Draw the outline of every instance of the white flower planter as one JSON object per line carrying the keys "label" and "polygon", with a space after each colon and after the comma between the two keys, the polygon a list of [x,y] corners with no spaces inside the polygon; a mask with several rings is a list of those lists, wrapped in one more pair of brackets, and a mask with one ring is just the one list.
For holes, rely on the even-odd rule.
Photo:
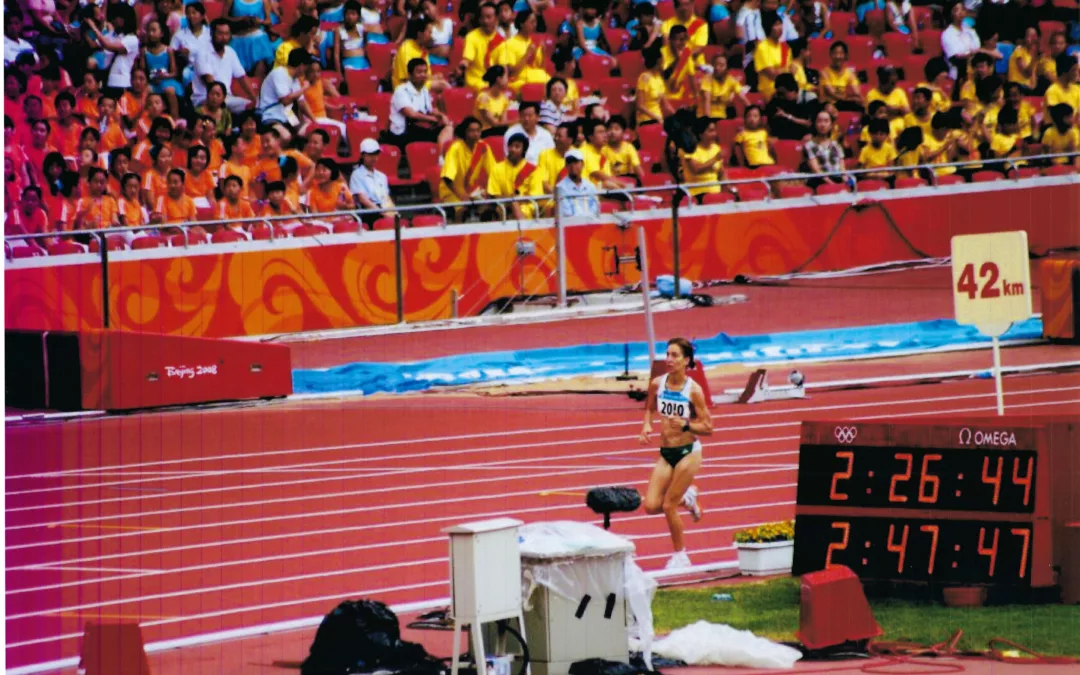
{"label": "white flower planter", "polygon": [[794,540],[762,543],[736,543],[740,573],[745,575],[756,576],[761,576],[790,573],[793,564]]}

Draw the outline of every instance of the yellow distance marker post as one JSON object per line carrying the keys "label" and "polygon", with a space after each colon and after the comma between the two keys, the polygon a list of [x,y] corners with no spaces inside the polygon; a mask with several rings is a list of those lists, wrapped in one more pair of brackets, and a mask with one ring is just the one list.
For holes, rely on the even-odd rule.
{"label": "yellow distance marker post", "polygon": [[985,234],[954,236],[951,241],[953,294],[956,320],[961,325],[973,325],[982,333],[992,337],[993,363],[998,415],[1004,415],[999,337],[1009,329],[1013,322],[1025,320],[1032,315],[1032,305],[1028,241],[1026,231],[1016,231]]}

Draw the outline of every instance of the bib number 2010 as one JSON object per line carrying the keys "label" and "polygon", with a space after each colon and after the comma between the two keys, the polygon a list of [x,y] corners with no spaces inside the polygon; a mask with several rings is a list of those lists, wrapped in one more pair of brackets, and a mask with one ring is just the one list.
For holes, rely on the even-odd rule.
{"label": "bib number 2010", "polygon": [[665,401],[661,401],[660,410],[661,414],[680,417],[686,417],[686,409],[685,404]]}

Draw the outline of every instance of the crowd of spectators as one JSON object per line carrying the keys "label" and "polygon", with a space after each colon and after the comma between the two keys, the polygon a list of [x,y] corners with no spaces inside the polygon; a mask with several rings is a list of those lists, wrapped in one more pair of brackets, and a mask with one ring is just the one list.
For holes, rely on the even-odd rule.
{"label": "crowd of spectators", "polygon": [[[66,245],[65,230],[156,225],[162,235],[176,235],[175,223],[206,222],[182,235],[189,241],[270,236],[262,217],[295,216],[274,222],[277,235],[348,229],[350,219],[300,217],[367,208],[366,225],[381,227],[404,199],[458,203],[445,214],[455,220],[592,214],[622,205],[604,191],[801,172],[816,174],[807,184],[780,183],[786,195],[851,189],[854,177],[888,188],[969,179],[994,171],[1041,171],[1027,156],[1080,151],[1079,12],[1076,0],[966,0],[944,7],[900,0],[610,0],[448,0],[225,0],[218,2],[167,0],[9,0],[5,6],[5,233],[58,233],[42,246]],[[762,198],[760,185],[746,184],[730,192],[712,184],[689,189],[697,201]],[[1050,170],[1072,171],[1080,160],[1059,157]],[[115,245],[134,245],[143,234],[134,231]],[[557,190],[564,200],[539,199]]]}

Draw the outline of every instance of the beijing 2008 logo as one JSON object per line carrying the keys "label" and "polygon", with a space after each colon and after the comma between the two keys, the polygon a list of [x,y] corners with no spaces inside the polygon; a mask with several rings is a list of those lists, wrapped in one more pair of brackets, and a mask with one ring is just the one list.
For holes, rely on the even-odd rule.
{"label": "beijing 2008 logo", "polygon": [[837,426],[834,430],[834,435],[838,442],[845,444],[850,444],[854,442],[858,434],[858,429],[854,426]]}

